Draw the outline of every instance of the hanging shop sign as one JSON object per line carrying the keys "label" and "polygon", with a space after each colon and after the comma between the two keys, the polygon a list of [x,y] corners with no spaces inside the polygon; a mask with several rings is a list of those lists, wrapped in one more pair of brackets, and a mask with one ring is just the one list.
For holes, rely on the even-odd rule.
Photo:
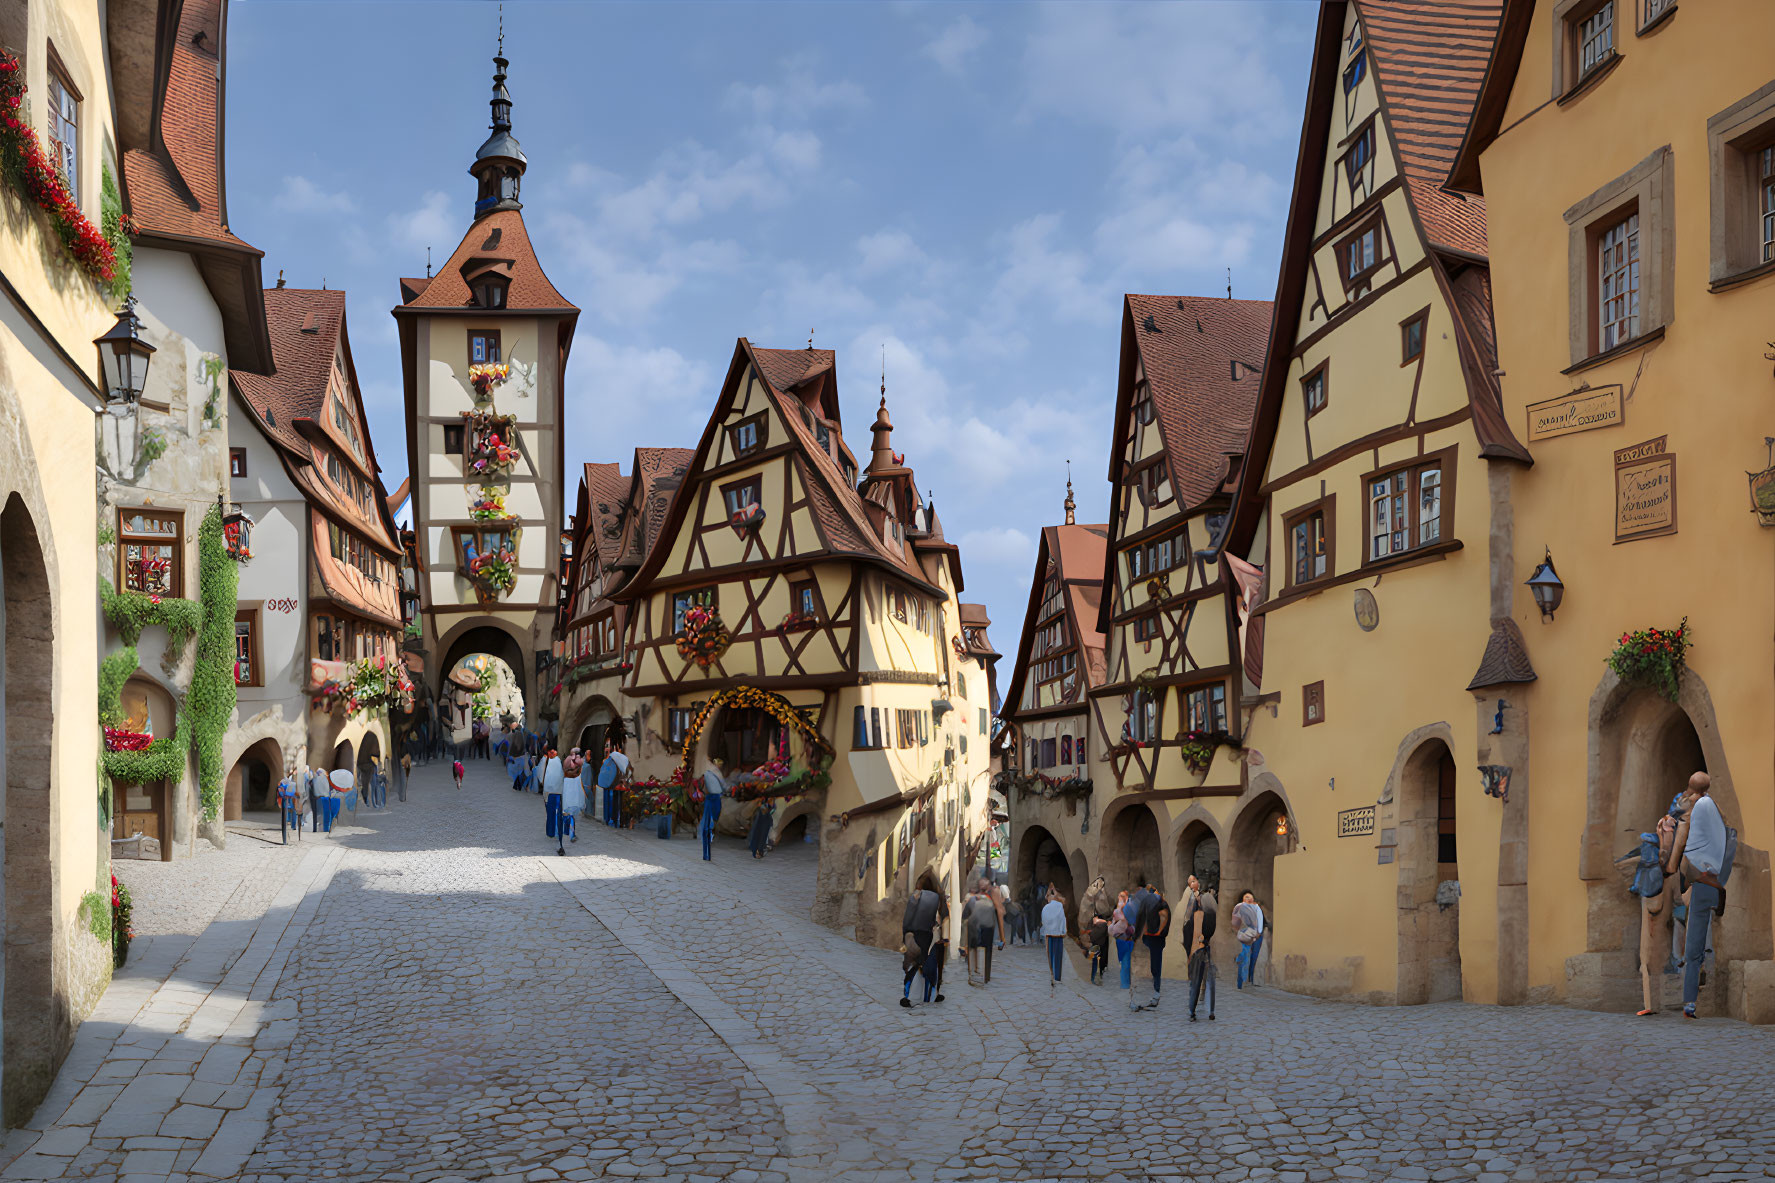
{"label": "hanging shop sign", "polygon": [[1667,436],[1660,437],[1615,452],[1615,539],[1616,543],[1675,533],[1677,529],[1676,456],[1667,451]]}
{"label": "hanging shop sign", "polygon": [[1528,442],[1624,424],[1623,388],[1619,383],[1570,393],[1526,406]]}
{"label": "hanging shop sign", "polygon": [[1775,466],[1756,473],[1747,473],[1752,507],[1761,526],[1775,526]]}

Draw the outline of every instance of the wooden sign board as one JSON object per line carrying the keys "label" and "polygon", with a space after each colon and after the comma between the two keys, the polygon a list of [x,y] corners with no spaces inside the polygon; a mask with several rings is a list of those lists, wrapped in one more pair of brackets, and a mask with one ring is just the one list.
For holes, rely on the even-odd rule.
{"label": "wooden sign board", "polygon": [[1623,387],[1615,384],[1571,393],[1526,406],[1528,442],[1612,426],[1624,424]]}
{"label": "wooden sign board", "polygon": [[1339,812],[1337,816],[1337,830],[1339,838],[1344,837],[1370,835],[1374,833],[1376,816],[1376,807],[1368,806]]}
{"label": "wooden sign board", "polygon": [[1667,451],[1667,436],[1615,451],[1615,539],[1616,543],[1676,533],[1677,527],[1676,456]]}

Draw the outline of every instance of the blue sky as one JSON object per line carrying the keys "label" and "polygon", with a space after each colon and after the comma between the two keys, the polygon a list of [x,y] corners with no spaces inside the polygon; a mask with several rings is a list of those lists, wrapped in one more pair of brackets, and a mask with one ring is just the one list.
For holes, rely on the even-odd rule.
{"label": "blue sky", "polygon": [[[515,133],[526,149],[525,217],[545,270],[583,311],[567,375],[567,461],[628,460],[635,445],[695,445],[739,335],[769,347],[835,347],[848,442],[865,454],[884,344],[894,437],[962,552],[968,599],[989,605],[999,648],[1010,653],[1020,627],[1039,528],[1059,519],[1069,457],[1083,522],[1103,518],[1122,292],[1223,294],[1229,265],[1238,297],[1271,296],[1296,149],[1316,5],[1295,0],[1117,5],[508,3],[505,15]],[[231,9],[227,131],[231,227],[266,252],[265,280],[346,289],[353,352],[389,488],[404,477],[400,368],[392,316],[399,275],[423,275],[428,244],[441,263],[466,233],[474,193],[465,168],[485,134],[496,11],[493,3],[243,0]]]}

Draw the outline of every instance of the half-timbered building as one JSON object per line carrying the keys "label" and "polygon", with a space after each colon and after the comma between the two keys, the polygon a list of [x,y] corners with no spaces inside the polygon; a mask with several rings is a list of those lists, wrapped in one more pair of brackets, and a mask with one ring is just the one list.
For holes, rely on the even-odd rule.
{"label": "half-timbered building", "polygon": [[1090,691],[1104,683],[1107,671],[1104,637],[1099,627],[1101,587],[1109,532],[1108,524],[1078,524],[1070,480],[1063,523],[1042,529],[1016,660],[1000,714],[1009,732],[1003,739],[1005,762],[994,782],[1004,797],[1018,859],[1010,869],[1011,887],[1019,892],[1033,882],[1056,884],[1072,913],[1086,884],[1085,868],[1096,863],[1097,834],[1091,824],[1093,756],[1097,730],[1090,721]]}
{"label": "half-timbered building", "polygon": [[[1495,1000],[1514,956],[1498,945],[1499,893],[1481,888],[1509,880],[1496,798],[1458,788],[1482,761],[1473,690],[1500,702],[1501,686],[1533,678],[1508,612],[1495,622],[1488,591],[1487,544],[1507,508],[1509,471],[1529,458],[1505,425],[1499,408],[1483,203],[1442,189],[1496,31],[1498,4],[1359,0],[1322,6],[1270,345],[1241,490],[1226,545],[1229,566],[1265,574],[1248,599],[1245,699],[1255,707],[1243,738],[1254,816],[1228,833],[1223,899],[1249,888],[1273,911],[1276,976],[1290,990],[1375,1001]],[[1422,677],[1426,653],[1459,655]]]}
{"label": "half-timbered building", "polygon": [[[781,797],[776,828],[811,831],[820,843],[814,917],[870,943],[899,944],[899,911],[909,885],[923,879],[954,897],[985,833],[990,681],[982,624],[971,643],[958,598],[963,585],[960,558],[902,456],[893,451],[885,391],[874,422],[869,464],[862,470],[843,436],[834,354],[828,350],[761,350],[741,338],[708,425],[637,571],[608,596],[626,607],[621,694],[636,705],[641,773],[700,772],[716,754]],[[754,806],[743,799],[722,812],[722,828],[742,833]]]}

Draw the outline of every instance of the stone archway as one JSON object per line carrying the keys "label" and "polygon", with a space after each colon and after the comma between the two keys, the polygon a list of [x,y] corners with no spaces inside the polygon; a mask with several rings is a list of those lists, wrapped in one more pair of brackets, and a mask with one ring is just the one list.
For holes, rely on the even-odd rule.
{"label": "stone archway", "polygon": [[804,802],[789,808],[777,819],[775,835],[772,840],[778,847],[806,842],[819,843],[819,831],[820,811],[816,803]]}
{"label": "stone archway", "polygon": [[1458,848],[1454,826],[1455,763],[1449,745],[1440,737],[1429,737],[1412,749],[1397,770],[1395,800],[1398,948],[1398,966],[1394,1001],[1400,1005],[1462,1000],[1458,896],[1440,886],[1446,882],[1459,883]]}
{"label": "stone archway", "polygon": [[1274,906],[1274,859],[1292,849],[1293,827],[1286,802],[1275,791],[1264,791],[1249,801],[1235,818],[1228,830],[1228,842],[1222,858],[1221,878],[1226,890],[1220,899],[1229,908],[1247,891],[1251,892],[1268,917]]}
{"label": "stone archway", "polygon": [[355,772],[355,768],[353,756],[353,746],[349,740],[342,740],[335,747],[330,771],[346,770]]}
{"label": "stone archway", "polygon": [[[1014,864],[1017,870],[1011,886],[1014,893],[1020,895],[1033,883],[1056,887],[1066,902],[1069,925],[1076,925],[1077,896],[1082,888],[1074,878],[1073,869],[1060,844],[1048,830],[1038,825],[1032,825],[1025,830],[1020,839]],[[1046,899],[1043,895],[1035,901],[1035,919],[1039,919],[1039,912]]]}
{"label": "stone archway", "polygon": [[0,920],[4,929],[4,954],[0,966],[0,1059],[0,1100],[5,1126],[14,1127],[26,1120],[48,1089],[72,1038],[73,1022],[65,986],[57,990],[55,900],[58,870],[53,854],[57,829],[56,804],[51,792],[56,664],[53,599],[43,551],[33,517],[18,494],[13,494],[0,514],[0,632],[4,638],[0,683],[4,696],[4,720],[0,727],[0,781]]}
{"label": "stone archway", "polygon": [[1151,807],[1142,803],[1128,803],[1118,807],[1113,804],[1100,824],[1099,869],[1111,894],[1130,887],[1137,876],[1143,883],[1150,879],[1164,894],[1167,882],[1161,826]]}
{"label": "stone archway", "polygon": [[[1586,811],[1579,872],[1588,896],[1585,954],[1567,959],[1568,1002],[1592,1009],[1627,1011],[1639,1007],[1638,947],[1639,907],[1624,890],[1612,863],[1633,844],[1638,833],[1651,828],[1693,771],[1707,771],[1712,783],[1710,792],[1729,826],[1747,828],[1707,685],[1692,667],[1684,670],[1675,703],[1606,671],[1590,703]],[[1759,889],[1768,876],[1769,852],[1740,844],[1734,865],[1725,913],[1711,928],[1717,966],[1701,996],[1703,1013],[1728,1013],[1727,967],[1731,961],[1769,960],[1773,955],[1768,892]]]}
{"label": "stone archway", "polygon": [[1186,823],[1180,831],[1177,840],[1177,860],[1180,871],[1178,894],[1180,900],[1190,877],[1194,876],[1200,883],[1203,890],[1214,894],[1218,903],[1223,875],[1224,849],[1219,834],[1205,819],[1197,818]]}
{"label": "stone archway", "polygon": [[278,809],[276,789],[285,769],[284,755],[276,739],[267,737],[252,744],[238,757],[227,778],[224,811],[224,820],[239,820],[244,812],[274,811]]}
{"label": "stone archway", "polygon": [[441,639],[436,651],[443,654],[443,660],[434,672],[434,685],[444,686],[450,674],[464,658],[478,654],[484,654],[501,659],[510,669],[528,718],[542,700],[536,693],[533,660],[525,648],[528,642],[499,622],[490,622],[482,617],[459,625]]}
{"label": "stone archway", "polygon": [[376,731],[369,730],[360,738],[355,766],[356,783],[361,787],[367,787],[381,757],[380,737]]}

